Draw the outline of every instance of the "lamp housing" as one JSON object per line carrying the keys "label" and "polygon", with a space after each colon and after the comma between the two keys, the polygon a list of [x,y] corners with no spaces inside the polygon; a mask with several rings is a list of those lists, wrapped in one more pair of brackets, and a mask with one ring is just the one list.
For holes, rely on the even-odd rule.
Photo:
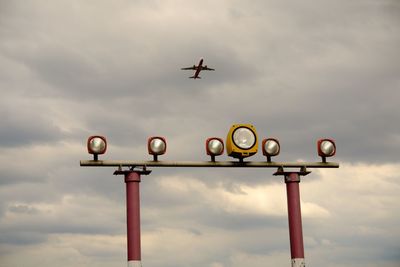
{"label": "lamp housing", "polygon": [[317,146],[318,154],[321,158],[322,157],[323,162],[326,162],[326,157],[331,157],[335,155],[336,153],[336,145],[334,140],[332,139],[328,139],[324,138],[326,139],[319,139],[317,142]]}
{"label": "lamp housing", "polygon": [[262,147],[263,155],[267,157],[267,161],[270,162],[271,162],[271,157],[279,155],[280,151],[280,144],[278,140],[274,138],[267,138],[262,140]]}
{"label": "lamp housing", "polygon": [[206,140],[206,151],[207,155],[211,156],[211,161],[215,161],[215,156],[222,155],[224,151],[224,143],[222,139],[217,137],[211,137]]}
{"label": "lamp housing", "polygon": [[94,160],[98,160],[98,156],[99,154],[103,154],[106,152],[107,148],[107,141],[105,137],[103,136],[97,135],[93,135],[95,136],[90,136],[87,141],[87,145],[88,153],[94,155]]}
{"label": "lamp housing", "polygon": [[157,156],[164,154],[165,154],[167,147],[167,143],[165,138],[160,136],[153,136],[148,139],[148,153],[151,155],[153,155],[155,161],[157,161]]}
{"label": "lamp housing", "polygon": [[242,162],[243,158],[251,156],[257,153],[258,149],[258,138],[257,133],[255,127],[251,124],[235,124],[231,126],[231,127],[228,133],[226,141],[226,147],[228,156],[235,158],[237,158]]}

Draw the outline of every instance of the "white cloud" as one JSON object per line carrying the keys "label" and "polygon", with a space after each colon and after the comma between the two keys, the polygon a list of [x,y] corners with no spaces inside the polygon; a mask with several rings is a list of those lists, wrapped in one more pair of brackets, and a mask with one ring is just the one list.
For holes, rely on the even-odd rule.
{"label": "white cloud", "polygon": [[80,266],[84,267],[97,266],[119,266],[126,264],[125,253],[121,248],[126,244],[126,237],[122,235],[104,235],[64,234],[51,234],[46,243],[37,244],[29,246],[17,247],[19,246],[0,246],[0,250],[7,253],[1,255],[1,261],[0,266],[49,266],[54,265],[62,267],[73,266]]}
{"label": "white cloud", "polygon": [[[281,184],[273,183],[264,184],[253,186],[238,183],[233,186],[235,190],[230,190],[221,183],[216,186],[209,187],[203,182],[197,179],[182,177],[165,177],[160,180],[160,184],[163,190],[169,191],[173,194],[184,194],[186,198],[195,195],[211,207],[219,209],[225,212],[244,215],[248,214],[268,216],[285,216],[287,213],[286,204],[285,189]],[[329,212],[315,203],[309,202],[302,202],[303,215],[306,217],[324,217],[329,216]]]}

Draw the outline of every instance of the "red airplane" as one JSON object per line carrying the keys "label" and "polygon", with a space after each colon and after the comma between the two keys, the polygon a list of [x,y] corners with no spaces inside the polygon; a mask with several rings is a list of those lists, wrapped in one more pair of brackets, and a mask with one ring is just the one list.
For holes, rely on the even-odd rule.
{"label": "red airplane", "polygon": [[203,66],[203,59],[201,58],[199,62],[198,66],[194,65],[192,67],[182,68],[180,69],[183,70],[195,70],[195,72],[194,76],[188,77],[190,78],[197,79],[201,79],[201,76],[200,78],[199,73],[203,70],[207,70],[212,71],[216,70],[212,68],[208,68],[207,65]]}

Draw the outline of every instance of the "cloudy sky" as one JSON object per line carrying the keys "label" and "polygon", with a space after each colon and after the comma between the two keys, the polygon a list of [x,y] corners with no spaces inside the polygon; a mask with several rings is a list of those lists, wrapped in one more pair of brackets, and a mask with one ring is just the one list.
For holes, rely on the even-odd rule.
{"label": "cloudy sky", "polygon": [[[149,160],[146,149],[147,136],[160,135],[167,137],[168,149],[165,160],[207,160],[203,143],[210,135],[225,138],[232,123],[253,123],[261,137],[277,137],[283,146],[278,161],[317,161],[316,140],[320,137],[335,138],[339,152],[334,160],[340,163],[340,169],[314,170],[312,174],[302,179],[301,189],[306,266],[345,267],[400,267],[400,123],[400,3],[394,0],[284,1],[238,1],[126,0],[100,1],[0,0],[0,267],[29,266],[126,266],[125,188],[122,177],[113,176],[113,168],[81,168],[78,160],[90,159],[85,147],[87,136],[94,134],[106,135],[110,147],[104,159]],[[143,177],[141,185],[142,241],[142,266],[161,267],[191,267],[290,266],[290,257],[285,186],[282,178],[271,176],[274,170],[202,169],[154,169],[150,176]],[[187,79],[193,73],[179,69],[196,63],[201,56],[216,72],[201,73],[202,80]],[[251,160],[265,160],[260,154]]]}

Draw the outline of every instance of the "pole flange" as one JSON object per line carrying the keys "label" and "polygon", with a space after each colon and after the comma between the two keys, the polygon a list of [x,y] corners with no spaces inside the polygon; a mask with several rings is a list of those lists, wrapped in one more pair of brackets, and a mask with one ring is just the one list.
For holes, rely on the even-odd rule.
{"label": "pole flange", "polygon": [[113,174],[116,175],[126,175],[133,172],[137,173],[141,175],[149,175],[152,171],[147,169],[146,165],[142,166],[142,169],[136,169],[135,170],[136,166],[130,166],[129,170],[122,170],[122,166],[120,165],[117,170],[115,170]]}
{"label": "pole flange", "polygon": [[307,167],[302,167],[301,166],[300,171],[285,171],[283,167],[278,167],[277,171],[272,175],[277,176],[283,176],[287,177],[291,174],[293,173],[297,173],[300,176],[305,176],[311,173],[311,171],[309,171],[305,168]]}

